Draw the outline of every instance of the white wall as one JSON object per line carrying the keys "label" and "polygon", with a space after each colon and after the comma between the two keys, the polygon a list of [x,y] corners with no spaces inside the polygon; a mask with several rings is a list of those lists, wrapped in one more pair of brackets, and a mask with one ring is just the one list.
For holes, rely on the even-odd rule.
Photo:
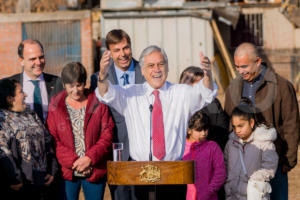
{"label": "white wall", "polygon": [[210,24],[207,20],[199,18],[187,16],[161,16],[157,15],[153,16],[141,17],[137,16],[133,17],[124,17],[124,12],[122,17],[106,17],[104,13],[101,23],[102,31],[102,37],[104,38],[109,31],[113,29],[120,28],[126,31],[131,38],[132,42],[133,55],[135,59],[139,59],[140,54],[143,49],[150,45],[157,45],[164,48],[168,56],[169,62],[169,75],[168,80],[174,83],[178,82],[180,74],[187,66],[194,65],[199,66],[199,52],[202,51],[207,56],[212,57],[214,52],[213,43],[213,35]]}

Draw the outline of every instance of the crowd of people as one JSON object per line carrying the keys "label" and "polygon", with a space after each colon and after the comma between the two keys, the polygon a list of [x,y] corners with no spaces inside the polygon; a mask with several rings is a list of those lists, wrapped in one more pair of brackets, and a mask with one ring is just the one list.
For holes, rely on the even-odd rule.
{"label": "crowd of people", "polygon": [[297,154],[300,130],[299,110],[295,91],[291,83],[277,74],[272,67],[263,62],[255,46],[250,43],[243,43],[238,46],[234,54],[234,63],[239,76],[231,82],[226,91],[224,109],[216,97],[218,89],[212,78],[210,60],[200,52],[199,59],[199,67],[193,66],[187,67],[182,73],[178,84],[173,84],[167,81],[169,68],[167,55],[163,48],[154,45],[146,47],[142,52],[138,61],[132,57],[131,40],[125,30],[113,29],[106,36],[106,49],[100,61],[100,70],[90,77],[90,88],[86,87],[88,77],[84,66],[79,62],[70,62],[63,67],[60,78],[43,72],[46,64],[43,46],[39,41],[30,39],[22,41],[18,48],[19,61],[23,69],[22,73],[0,80],[0,188],[2,195],[14,199],[53,200],[57,199],[77,200],[81,187],[86,200],[103,200],[106,183],[107,161],[112,159],[112,143],[123,143],[122,161],[169,161],[194,160],[194,184],[182,185],[149,185],[145,186],[119,185],[109,185],[112,200],[148,200],[154,190],[155,199],[220,200],[224,199],[233,200],[288,200],[288,173],[297,163]]}

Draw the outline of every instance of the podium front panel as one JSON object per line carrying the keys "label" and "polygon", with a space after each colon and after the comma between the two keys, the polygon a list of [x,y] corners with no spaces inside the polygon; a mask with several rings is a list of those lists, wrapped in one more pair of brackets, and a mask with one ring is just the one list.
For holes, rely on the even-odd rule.
{"label": "podium front panel", "polygon": [[108,184],[113,185],[148,185],[181,184],[190,184],[194,183],[194,161],[119,161],[115,162],[111,161],[108,161],[107,168],[107,172]]}

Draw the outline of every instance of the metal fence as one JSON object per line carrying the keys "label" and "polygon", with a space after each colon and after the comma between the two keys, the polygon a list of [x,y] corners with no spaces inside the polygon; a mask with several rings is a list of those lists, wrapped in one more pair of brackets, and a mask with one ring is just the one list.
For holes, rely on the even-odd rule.
{"label": "metal fence", "polygon": [[45,70],[50,73],[60,75],[61,67],[68,62],[73,61],[81,61],[80,21],[78,20],[70,21],[66,21],[62,21],[44,22],[29,22],[23,23],[22,28],[22,38],[23,40],[28,38],[33,39],[37,39],[43,44],[45,52],[46,62],[46,66]]}

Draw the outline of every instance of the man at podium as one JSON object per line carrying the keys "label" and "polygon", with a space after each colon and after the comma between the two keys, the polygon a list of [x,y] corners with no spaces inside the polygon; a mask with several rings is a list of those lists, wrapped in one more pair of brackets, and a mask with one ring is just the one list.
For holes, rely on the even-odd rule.
{"label": "man at podium", "polygon": [[[141,67],[142,73],[146,80],[145,84],[137,84],[121,87],[117,85],[113,85],[107,80],[108,74],[109,62],[101,68],[99,72],[98,87],[95,91],[98,99],[102,102],[114,108],[125,117],[128,133],[130,152],[130,156],[132,160],[141,161],[146,161],[151,160],[156,161],[160,160],[169,161],[181,160],[184,151],[188,118],[198,110],[211,103],[217,93],[216,87],[213,83],[211,75],[211,65],[209,59],[200,53],[200,62],[201,66],[204,71],[204,78],[198,83],[193,86],[182,84],[172,84],[166,81],[169,69],[167,56],[164,50],[157,46],[148,46],[141,54],[139,61]],[[173,193],[175,199],[179,199],[180,195],[175,192],[179,190],[174,189],[174,191],[166,193],[168,200]],[[164,194],[162,189],[162,194],[158,197],[163,199]],[[185,194],[183,194],[180,199],[185,199]],[[173,188],[176,186],[169,186]]]}

